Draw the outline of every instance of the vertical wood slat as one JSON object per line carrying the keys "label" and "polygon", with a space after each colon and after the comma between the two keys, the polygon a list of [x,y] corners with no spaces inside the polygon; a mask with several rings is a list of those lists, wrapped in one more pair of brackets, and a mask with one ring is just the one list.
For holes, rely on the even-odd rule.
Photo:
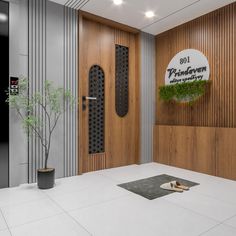
{"label": "vertical wood slat", "polygon": [[[157,101],[156,118],[156,124],[169,125],[204,126],[213,127],[236,127],[235,90],[236,89],[234,80],[236,75],[235,70],[235,66],[236,48],[235,50],[236,38],[235,26],[236,18],[236,2],[225,7],[203,16],[185,24],[163,33],[156,37],[157,73],[156,85],[157,89],[156,97]],[[164,78],[166,69],[173,56],[180,51],[188,48],[193,48],[202,51],[208,59],[210,66],[210,79],[212,82],[210,89],[207,94],[203,97],[192,107],[176,104],[166,104],[159,100],[158,95],[158,87],[164,84]]]}
{"label": "vertical wood slat", "polygon": [[86,169],[85,168],[84,172],[88,172],[92,171],[101,170],[106,168],[106,153],[99,153],[97,154],[90,154],[88,160],[88,164],[87,162]]}

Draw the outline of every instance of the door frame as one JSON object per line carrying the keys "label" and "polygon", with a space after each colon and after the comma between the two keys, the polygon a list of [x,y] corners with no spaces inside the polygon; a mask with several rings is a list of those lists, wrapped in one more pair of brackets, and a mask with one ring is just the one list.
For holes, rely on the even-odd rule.
{"label": "door frame", "polygon": [[[83,58],[82,52],[81,52],[80,48],[83,47],[83,23],[84,19],[87,20],[93,21],[112,28],[121,30],[135,35],[135,68],[136,80],[137,80],[135,89],[138,91],[138,95],[136,99],[136,110],[138,114],[137,118],[138,122],[138,128],[136,138],[137,145],[136,150],[135,163],[140,165],[140,144],[141,140],[140,133],[141,135],[140,126],[140,116],[141,118],[140,109],[140,98],[141,92],[140,88],[141,66],[140,68],[141,58],[141,48],[140,44],[141,40],[141,31],[135,28],[98,16],[80,10],[78,13],[78,45],[78,85],[78,129],[79,127],[78,136],[78,174],[83,174],[83,168],[82,145],[81,139],[82,135],[82,120],[80,119],[80,115],[82,111],[82,97],[83,95],[81,89],[81,85],[82,81],[81,76],[81,63],[80,63]],[[106,81],[106,73],[104,70],[105,76]]]}

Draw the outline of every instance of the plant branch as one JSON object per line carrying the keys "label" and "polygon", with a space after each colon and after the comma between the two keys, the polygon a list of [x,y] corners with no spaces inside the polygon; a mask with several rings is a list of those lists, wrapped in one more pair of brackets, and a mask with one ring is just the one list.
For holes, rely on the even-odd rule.
{"label": "plant branch", "polygon": [[45,160],[45,168],[46,170],[47,166],[50,150],[51,144],[51,140],[52,134],[56,126],[61,115],[61,113],[59,113],[56,118],[55,121],[55,122],[52,128],[49,132],[48,145],[48,147]]}
{"label": "plant branch", "polygon": [[[42,146],[46,148],[44,149],[47,149],[47,145],[45,144],[43,140],[44,140],[40,133],[39,134],[39,130],[38,132],[37,130],[33,125],[29,124],[28,124],[34,131],[38,136],[40,140],[42,145],[44,145]],[[23,121],[24,119],[24,117],[20,111],[20,108],[18,107],[16,107],[16,110],[19,115],[20,116]]]}
{"label": "plant branch", "polygon": [[[38,137],[44,149],[45,157],[44,167],[47,168],[47,164],[49,156],[52,140],[52,136],[58,123],[60,117],[63,113],[72,108],[73,110],[74,99],[70,91],[66,91],[62,88],[55,88],[52,82],[45,80],[44,90],[34,94],[29,99],[27,91],[28,87],[28,83],[26,78],[19,79],[19,95],[10,98],[9,91],[7,93],[9,105],[15,108],[20,117],[25,128],[28,128],[27,132],[31,131]],[[39,107],[43,114],[43,119],[40,119],[37,112]],[[21,112],[24,110],[28,113],[26,116]],[[64,104],[64,106],[61,105]]]}

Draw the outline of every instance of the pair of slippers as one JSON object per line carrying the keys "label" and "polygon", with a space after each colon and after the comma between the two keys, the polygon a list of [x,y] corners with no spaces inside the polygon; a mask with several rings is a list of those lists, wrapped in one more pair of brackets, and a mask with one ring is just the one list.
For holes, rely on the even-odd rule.
{"label": "pair of slippers", "polygon": [[160,187],[163,189],[171,191],[179,192],[183,192],[185,189],[185,191],[190,189],[188,188],[190,187],[188,187],[184,185],[183,185],[177,181],[170,181],[172,182],[162,184]]}

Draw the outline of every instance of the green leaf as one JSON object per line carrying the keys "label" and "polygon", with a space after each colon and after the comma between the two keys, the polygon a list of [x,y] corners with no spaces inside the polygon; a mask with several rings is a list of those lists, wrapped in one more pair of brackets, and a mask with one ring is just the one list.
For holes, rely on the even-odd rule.
{"label": "green leaf", "polygon": [[195,81],[191,82],[179,83],[171,85],[161,86],[159,88],[159,96],[161,100],[165,101],[169,101],[173,100],[179,102],[186,102],[192,105],[195,100],[205,94],[206,85],[210,83],[211,82],[203,80],[201,81]]}

